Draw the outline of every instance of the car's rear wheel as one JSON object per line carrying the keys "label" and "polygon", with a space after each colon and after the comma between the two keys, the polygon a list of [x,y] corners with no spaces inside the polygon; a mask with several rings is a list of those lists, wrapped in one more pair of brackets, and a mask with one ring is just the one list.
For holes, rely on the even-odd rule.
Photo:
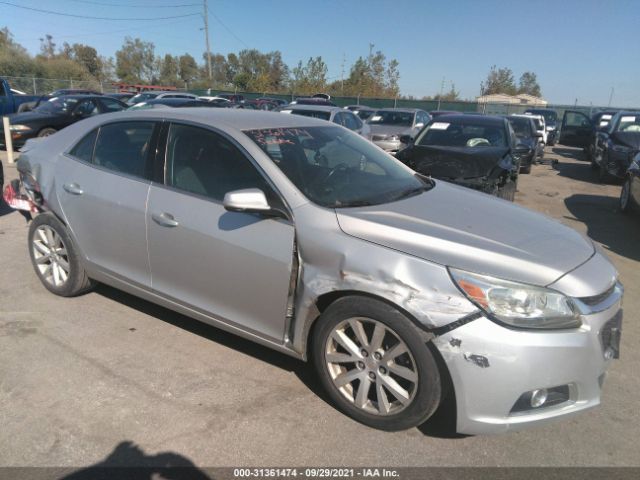
{"label": "car's rear wheel", "polygon": [[313,360],[323,386],[338,408],[359,422],[377,429],[393,431],[415,427],[431,416],[438,406],[441,396],[441,380],[436,362],[429,349],[416,333],[416,327],[401,313],[387,304],[373,299],[353,296],[340,299],[329,306],[322,315],[313,338]]}
{"label": "car's rear wheel", "polygon": [[56,129],[48,127],[46,127],[39,131],[37,136],[40,137],[46,137],[54,134],[58,131]]}
{"label": "car's rear wheel", "polygon": [[48,290],[57,295],[68,297],[78,295],[92,288],[94,284],[87,275],[83,267],[76,248],[65,226],[52,213],[44,213],[36,217],[31,223],[28,236],[30,257],[37,276]]}
{"label": "car's rear wheel", "polygon": [[631,178],[627,177],[623,183],[619,200],[620,211],[627,213],[631,210]]}

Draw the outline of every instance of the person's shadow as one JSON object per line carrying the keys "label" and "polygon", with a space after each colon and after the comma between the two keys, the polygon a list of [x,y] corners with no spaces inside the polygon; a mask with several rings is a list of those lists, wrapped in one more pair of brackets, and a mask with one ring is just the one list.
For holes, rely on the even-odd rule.
{"label": "person's shadow", "polygon": [[162,452],[156,455],[148,455],[139,447],[130,441],[123,441],[102,461],[64,476],[58,480],[157,480],[161,479],[172,480],[213,480],[210,476],[196,466],[191,460],[184,456],[173,452]]}

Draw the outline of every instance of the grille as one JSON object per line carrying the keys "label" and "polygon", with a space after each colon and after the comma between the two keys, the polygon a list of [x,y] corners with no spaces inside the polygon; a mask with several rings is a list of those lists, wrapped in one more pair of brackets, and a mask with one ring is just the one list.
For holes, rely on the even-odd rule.
{"label": "grille", "polygon": [[616,285],[615,282],[609,289],[602,293],[594,296],[586,297],[579,298],[579,300],[587,305],[592,306],[598,305],[605,300],[611,295],[612,295],[615,289]]}
{"label": "grille", "polygon": [[612,349],[614,354],[612,358],[619,359],[620,351],[620,345],[621,329],[623,313],[620,309],[614,317],[605,323],[600,333],[601,342],[604,350],[608,348]]}

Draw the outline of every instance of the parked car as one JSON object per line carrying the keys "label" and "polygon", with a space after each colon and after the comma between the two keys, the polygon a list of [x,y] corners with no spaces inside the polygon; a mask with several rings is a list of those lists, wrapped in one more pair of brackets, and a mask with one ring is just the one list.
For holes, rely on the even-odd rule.
{"label": "parked car", "polygon": [[217,95],[217,97],[225,99],[233,103],[241,103],[245,101],[245,97],[243,95],[239,94],[231,94],[221,93]]}
{"label": "parked car", "polygon": [[[79,95],[69,95],[67,96],[55,97],[48,101],[41,104],[32,111],[28,112],[9,115],[11,135],[14,148],[21,148],[28,139],[38,137],[46,137],[78,121],[95,115],[123,110],[127,108],[126,104],[118,100],[103,96]],[[5,146],[4,129],[0,124],[0,146]]]}
{"label": "parked car", "polygon": [[525,110],[524,114],[541,115],[544,117],[545,126],[545,130],[547,134],[546,145],[553,146],[557,142],[558,136],[559,125],[558,124],[558,115],[556,111],[552,109],[548,109],[542,108],[538,109],[536,108]]}
{"label": "parked car", "polygon": [[598,177],[601,182],[624,179],[633,160],[640,150],[640,112],[626,112],[622,111],[615,114],[607,126],[599,128],[596,133],[596,137],[592,167],[598,171]]}
{"label": "parked car", "polygon": [[431,118],[435,118],[439,116],[446,115],[453,115],[462,113],[463,112],[452,111],[440,110],[436,110],[434,111],[430,111],[429,113],[431,117]]}
{"label": "parked car", "polygon": [[401,136],[411,140],[431,119],[428,113],[422,110],[416,109],[408,109],[387,108],[377,110],[367,121],[371,130],[371,141],[387,152],[394,154],[407,145],[401,142]]}
{"label": "parked car", "polygon": [[175,91],[158,91],[154,90],[152,91],[144,91],[137,94],[128,100],[128,105],[134,105],[141,102],[145,102],[152,99],[171,98],[182,98],[197,99],[198,97],[197,95],[186,92]]}
{"label": "parked car", "polygon": [[529,174],[537,158],[542,155],[543,148],[541,144],[541,133],[536,130],[536,126],[532,118],[526,115],[512,115],[506,117],[515,133],[517,146],[525,146],[529,149],[528,153],[520,156],[520,173]]}
{"label": "parked car", "polygon": [[86,120],[31,146],[17,161],[22,193],[37,214],[29,226],[28,249],[35,273],[46,289],[59,296],[80,295],[100,281],[302,360],[311,359],[328,397],[348,415],[369,426],[385,430],[409,429],[425,422],[445,398],[443,384],[451,383],[458,432],[477,434],[510,431],[566,417],[599,405],[605,372],[619,352],[622,291],[615,268],[589,238],[545,216],[477,192],[422,177],[356,134],[314,118],[268,112],[241,112],[228,109],[175,109],[116,113]]}
{"label": "parked car", "polygon": [[625,213],[633,211],[638,212],[640,209],[640,153],[635,154],[631,163],[626,173],[621,191],[619,202],[620,210]]}
{"label": "parked car", "polygon": [[278,98],[266,97],[259,97],[255,100],[259,101],[268,102],[274,103],[279,106],[284,106],[288,105],[289,102],[286,100]]}
{"label": "parked car", "polygon": [[363,105],[349,105],[342,108],[349,110],[359,117],[363,121],[368,120],[377,110],[367,106]]}
{"label": "parked car", "polygon": [[253,100],[245,100],[244,105],[250,104],[256,107],[254,109],[261,110],[272,111],[280,108],[281,104],[273,102],[269,100],[259,99],[255,99]]}
{"label": "parked car", "polygon": [[219,104],[198,99],[186,98],[165,98],[153,99],[133,105],[128,107],[128,110],[135,110],[155,108],[181,108],[194,107],[217,108],[225,108]]}
{"label": "parked car", "polygon": [[26,95],[11,88],[8,82],[4,79],[0,77],[0,116],[3,116],[18,112],[21,105],[28,103],[36,102],[41,97],[38,95]]}
{"label": "parked car", "polygon": [[122,92],[118,93],[112,93],[104,94],[110,98],[114,98],[121,101],[126,103],[129,99],[133,98],[136,94],[131,92]]}
{"label": "parked car", "polygon": [[526,114],[532,118],[536,127],[536,131],[541,134],[541,141],[544,146],[548,145],[548,132],[546,128],[545,118],[542,115]]}
{"label": "parked car", "polygon": [[217,104],[217,105],[222,106],[228,106],[232,104],[228,99],[216,96],[199,96],[198,99],[201,100],[206,101]]}
{"label": "parked car", "polygon": [[281,113],[298,115],[316,118],[334,123],[342,126],[359,134],[370,140],[370,127],[352,112],[338,107],[323,106],[301,105],[296,104],[285,107],[280,110]]}
{"label": "parked car", "polygon": [[305,105],[326,106],[332,106],[334,107],[338,105],[323,97],[298,97],[288,105]]}
{"label": "parked car", "polygon": [[587,160],[593,163],[596,146],[597,134],[598,130],[606,130],[606,129],[616,112],[617,111],[601,111],[591,115],[590,119],[591,121],[591,131],[589,137],[587,146],[584,149]]}
{"label": "parked car", "polygon": [[513,201],[516,189],[521,156],[529,155],[532,151],[529,147],[517,145],[515,135],[509,123],[504,117],[490,116],[472,116],[460,114],[439,117],[428,124],[408,147],[398,152],[397,158],[409,167],[422,174],[494,195]]}

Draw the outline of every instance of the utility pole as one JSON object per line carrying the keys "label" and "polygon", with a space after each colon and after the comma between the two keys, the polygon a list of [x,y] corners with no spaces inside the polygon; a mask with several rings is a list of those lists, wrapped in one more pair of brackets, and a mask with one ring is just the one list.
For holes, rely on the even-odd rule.
{"label": "utility pole", "polygon": [[440,110],[441,100],[443,93],[444,86],[445,82],[445,78],[444,75],[441,84],[440,94],[438,98],[437,110],[439,111]]}
{"label": "utility pole", "polygon": [[344,96],[344,72],[345,58],[345,54],[343,51],[343,56],[341,68],[341,95]]}
{"label": "utility pole", "polygon": [[204,25],[206,45],[207,55],[208,77],[210,82],[212,79],[212,72],[211,55],[209,39],[208,18],[208,4],[207,0],[203,0],[204,6]]}
{"label": "utility pole", "polygon": [[614,87],[611,87],[610,97],[609,98],[608,107],[612,106],[611,105],[614,93]]}

